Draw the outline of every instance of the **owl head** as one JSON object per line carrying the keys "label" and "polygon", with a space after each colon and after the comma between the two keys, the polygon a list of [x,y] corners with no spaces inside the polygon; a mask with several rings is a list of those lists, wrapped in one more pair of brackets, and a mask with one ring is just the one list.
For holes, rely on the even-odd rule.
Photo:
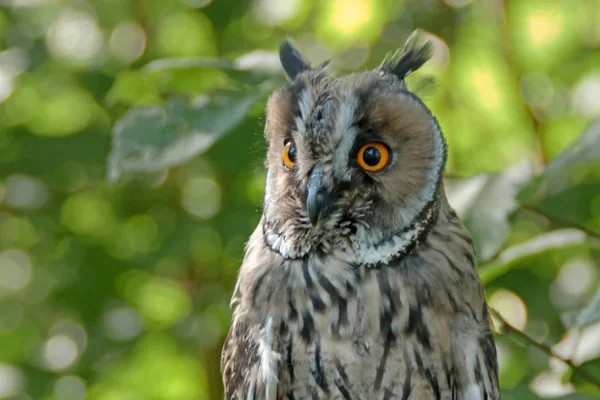
{"label": "owl head", "polygon": [[446,144],[437,121],[419,97],[408,90],[405,81],[406,76],[423,65],[431,57],[432,47],[430,41],[420,45],[418,35],[411,35],[403,50],[387,56],[376,70],[335,78],[329,74],[326,63],[313,69],[292,42],[286,41],[279,48],[280,61],[291,82],[274,92],[267,103],[265,135],[269,145],[266,164],[268,170],[263,210],[262,226],[265,239],[270,248],[288,259],[301,258],[311,253],[322,254],[337,252],[349,255],[359,263],[384,263],[411,247],[437,214],[440,183],[446,160]]}

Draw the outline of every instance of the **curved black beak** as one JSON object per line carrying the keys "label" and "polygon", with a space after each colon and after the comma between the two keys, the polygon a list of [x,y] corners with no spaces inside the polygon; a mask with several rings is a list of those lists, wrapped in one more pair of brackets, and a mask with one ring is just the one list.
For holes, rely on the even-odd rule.
{"label": "curved black beak", "polygon": [[313,226],[317,226],[319,219],[329,211],[334,200],[332,191],[324,188],[323,169],[323,165],[319,163],[313,169],[309,178],[308,185],[307,210],[310,221]]}

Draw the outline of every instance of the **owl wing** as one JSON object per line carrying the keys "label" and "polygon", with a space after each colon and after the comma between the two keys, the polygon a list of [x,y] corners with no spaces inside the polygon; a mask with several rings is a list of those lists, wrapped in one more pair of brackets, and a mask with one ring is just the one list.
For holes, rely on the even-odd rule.
{"label": "owl wing", "polygon": [[262,327],[257,324],[248,325],[241,319],[237,319],[230,330],[224,344],[221,360],[221,371],[223,378],[225,394],[225,399],[230,400],[262,399],[269,400],[275,400],[277,391],[279,354],[273,348],[273,336],[272,321],[270,318]]}
{"label": "owl wing", "polygon": [[267,276],[281,269],[275,268],[281,265],[281,260],[273,253],[265,248],[262,230],[258,228],[248,242],[246,255],[242,264],[231,302],[234,311],[233,322],[224,343],[221,359],[221,372],[223,379],[226,400],[237,400],[256,399],[275,400],[277,392],[279,354],[277,350],[279,343],[279,338],[272,319],[266,309],[266,298],[277,297],[272,291],[281,285],[273,284]]}
{"label": "owl wing", "polygon": [[[410,282],[413,288],[418,288],[409,298],[409,303],[422,313],[416,313],[408,333],[414,334],[412,364],[412,389],[436,394],[436,388],[447,387],[451,399],[478,400],[484,399],[495,400],[500,399],[498,375],[497,353],[483,289],[476,267],[474,249],[468,233],[454,212],[450,210],[445,213],[448,221],[432,230],[419,249],[419,257],[406,257],[395,271],[400,271],[402,282]],[[437,355],[432,358],[427,357],[428,349],[433,343],[429,340],[430,335],[436,338],[439,346],[434,349],[446,346],[451,349],[451,357]]]}
{"label": "owl wing", "polygon": [[254,383],[257,374],[258,364],[258,341],[254,338],[248,335],[237,335],[233,326],[228,334],[224,344],[221,360],[221,371],[223,378],[225,397],[228,400],[241,400],[249,398],[256,398],[256,393],[258,389]]}
{"label": "owl wing", "polygon": [[[478,390],[475,390],[475,393],[483,393],[485,398],[493,400],[500,399],[500,394],[498,374],[497,352],[492,331],[488,329],[479,340],[477,352],[477,356],[474,369],[475,382]],[[485,311],[484,318],[488,319],[489,317]]]}

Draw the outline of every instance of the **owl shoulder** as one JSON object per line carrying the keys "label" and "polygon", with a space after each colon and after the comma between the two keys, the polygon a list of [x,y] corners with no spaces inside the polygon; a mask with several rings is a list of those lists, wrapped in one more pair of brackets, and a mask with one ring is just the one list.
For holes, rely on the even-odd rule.
{"label": "owl shoulder", "polygon": [[266,400],[275,400],[277,392],[279,363],[281,356],[276,350],[278,346],[276,333],[273,327],[273,321],[270,317],[263,325],[258,321],[253,321],[243,317],[238,317],[226,337],[221,359],[221,370],[225,393],[225,399],[230,400],[252,398],[262,398]]}
{"label": "owl shoulder", "polygon": [[225,399],[229,400],[250,398],[275,399],[277,390],[279,354],[277,350],[279,346],[277,330],[269,311],[271,300],[276,300],[279,295],[278,290],[282,290],[282,285],[273,283],[281,278],[283,259],[266,246],[260,224],[248,241],[244,258],[239,273],[231,302],[233,310],[233,321],[224,344],[221,359],[221,370],[225,393]]}

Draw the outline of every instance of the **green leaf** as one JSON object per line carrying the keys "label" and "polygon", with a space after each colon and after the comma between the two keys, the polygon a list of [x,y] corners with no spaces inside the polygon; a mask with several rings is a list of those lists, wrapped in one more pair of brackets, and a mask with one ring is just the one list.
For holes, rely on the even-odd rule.
{"label": "green leaf", "polygon": [[529,162],[522,162],[502,172],[494,174],[480,175],[468,179],[448,181],[446,187],[450,203],[460,216],[473,238],[479,262],[488,260],[496,254],[503,244],[510,231],[510,225],[507,217],[520,205],[514,200],[521,188],[528,183],[532,175],[532,168]]}
{"label": "green leaf", "polygon": [[157,80],[154,76],[135,70],[126,70],[117,74],[113,83],[106,97],[106,101],[108,105],[123,104],[129,106],[146,106],[158,104],[162,101],[159,93]]}
{"label": "green leaf", "polygon": [[190,70],[216,70],[224,72],[236,81],[249,82],[253,82],[257,80],[262,80],[266,77],[277,77],[282,81],[284,76],[278,57],[277,53],[273,52],[259,51],[254,51],[243,55],[232,61],[224,59],[203,57],[184,57],[157,59],[145,65],[141,70],[147,73],[174,73],[175,71]]}
{"label": "green leaf", "polygon": [[479,272],[483,283],[486,284],[508,272],[511,269],[523,261],[547,252],[555,252],[559,249],[580,246],[586,242],[586,236],[583,232],[573,229],[561,229],[539,235],[530,240],[515,246],[508,247],[499,254],[497,258],[490,262],[481,266]]}
{"label": "green leaf", "polygon": [[199,57],[178,57],[176,58],[167,58],[155,60],[145,65],[142,70],[146,72],[154,72],[178,69],[212,68],[217,69],[234,69],[234,63],[231,61],[217,58]]}
{"label": "green leaf", "polygon": [[[600,397],[600,387],[591,382],[578,374],[573,372],[570,377],[570,381],[576,388],[578,392]],[[579,364],[579,368],[584,371],[589,375],[596,378],[600,377],[600,358],[596,358],[585,362],[580,365]]]}
{"label": "green leaf", "polygon": [[[503,400],[538,400],[544,398],[533,393],[529,386],[524,384],[522,384],[514,388],[502,390],[501,395]],[[592,400],[596,398],[585,395],[581,393],[575,393],[571,394],[557,397],[552,397],[552,399],[557,400]]]}
{"label": "green leaf", "polygon": [[538,177],[519,194],[518,199],[525,206],[535,210],[566,225],[571,224],[594,234],[600,235],[600,119],[592,124],[588,128],[564,153],[548,164],[543,173]]}
{"label": "green leaf", "polygon": [[107,161],[107,178],[109,182],[115,182],[125,174],[134,173],[155,173],[180,164],[206,151],[217,140],[244,120],[249,110],[270,93],[274,88],[274,82],[266,81],[262,85],[240,91],[219,91],[188,101],[178,98],[170,100],[167,104],[153,107],[133,108],[121,120],[117,121],[112,131],[112,148]]}
{"label": "green leaf", "polygon": [[544,174],[555,172],[575,164],[582,163],[591,162],[600,160],[600,130],[600,119],[588,125],[588,127],[574,143],[561,155],[546,166]]}

